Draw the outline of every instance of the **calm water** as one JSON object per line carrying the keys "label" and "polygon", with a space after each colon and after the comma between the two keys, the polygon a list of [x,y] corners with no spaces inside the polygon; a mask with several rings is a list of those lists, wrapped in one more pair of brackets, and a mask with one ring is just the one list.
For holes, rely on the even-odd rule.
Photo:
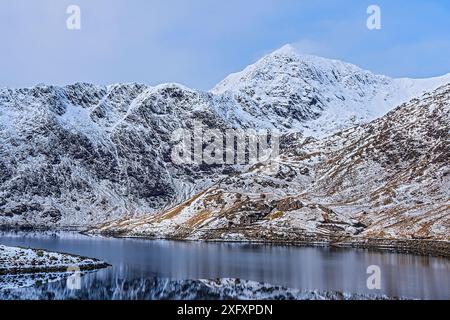
{"label": "calm water", "polygon": [[[150,278],[178,280],[187,280],[229,278],[249,280],[296,289],[336,291],[366,294],[382,294],[392,297],[404,297],[422,299],[450,299],[450,261],[443,258],[424,257],[402,254],[351,249],[308,248],[264,245],[189,243],[180,242],[95,238],[67,232],[59,233],[42,233],[2,232],[0,236],[0,244],[11,246],[31,247],[86,256],[103,260],[110,263],[112,267],[89,274],[82,277],[82,289],[91,292],[103,287],[122,286],[126,283]],[[372,265],[379,265],[382,271],[382,290],[372,291],[367,289],[367,268]],[[53,286],[53,290],[63,290],[62,281],[58,286]]]}

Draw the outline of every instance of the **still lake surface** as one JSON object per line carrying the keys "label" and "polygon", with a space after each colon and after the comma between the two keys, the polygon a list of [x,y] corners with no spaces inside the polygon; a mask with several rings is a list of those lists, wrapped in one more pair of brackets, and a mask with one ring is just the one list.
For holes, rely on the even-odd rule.
{"label": "still lake surface", "polygon": [[[127,284],[146,279],[156,279],[185,280],[235,278],[302,290],[338,291],[348,293],[386,295],[390,297],[401,297],[417,299],[450,299],[450,260],[443,258],[429,257],[354,249],[319,248],[250,244],[157,241],[92,237],[70,232],[0,232],[0,245],[36,248],[79,255],[103,260],[109,263],[112,267],[81,276],[82,290],[90,293],[77,297],[98,298],[109,297],[103,293],[96,296],[94,291],[116,290],[118,285],[126,292]],[[367,268],[373,264],[381,268],[382,289],[373,291],[367,288]],[[70,298],[64,281],[51,285],[51,290],[59,293],[48,298]],[[33,287],[19,291],[18,297],[25,298],[33,297]],[[126,296],[122,295],[118,297],[126,300]],[[129,298],[140,297],[131,294]]]}

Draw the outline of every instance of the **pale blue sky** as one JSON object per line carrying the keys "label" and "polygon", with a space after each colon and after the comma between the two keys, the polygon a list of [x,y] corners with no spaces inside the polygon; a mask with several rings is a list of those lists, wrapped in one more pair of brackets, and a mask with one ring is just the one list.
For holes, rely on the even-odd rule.
{"label": "pale blue sky", "polygon": [[[178,82],[194,88],[209,89],[231,72],[238,71],[267,53],[287,43],[294,43],[305,52],[344,60],[373,71],[391,76],[426,77],[450,73],[450,1],[446,0],[303,0],[82,0],[0,0],[0,86],[18,87],[44,83],[61,85],[79,81],[107,84],[119,82],[139,82],[153,85],[164,82]],[[80,5],[82,12],[82,28],[79,32],[66,30],[66,7],[71,4]],[[382,12],[382,31],[369,31],[366,27],[366,9],[371,4],[380,5]]]}

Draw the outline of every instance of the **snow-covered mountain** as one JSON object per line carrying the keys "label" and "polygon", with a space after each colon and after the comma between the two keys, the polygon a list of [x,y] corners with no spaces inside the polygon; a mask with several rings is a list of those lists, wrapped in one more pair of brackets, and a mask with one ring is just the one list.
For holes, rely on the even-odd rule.
{"label": "snow-covered mountain", "polygon": [[368,124],[352,128],[320,140],[299,138],[296,134],[287,138],[288,142],[284,153],[279,157],[280,169],[277,175],[267,175],[264,166],[272,164],[260,164],[237,176],[230,176],[178,206],[156,215],[107,223],[93,231],[105,234],[140,236],[152,238],[234,240],[293,241],[309,242],[314,241],[341,241],[358,238],[362,239],[385,238],[450,240],[450,85],[447,85],[401,106],[383,117]]}
{"label": "snow-covered mountain", "polygon": [[299,54],[289,45],[263,58],[240,73],[230,76],[210,92],[193,90],[177,84],[166,84],[154,87],[138,84],[118,84],[106,87],[80,83],[63,87],[40,85],[32,88],[16,89],[0,89],[0,225],[63,226],[86,226],[131,215],[150,214],[178,205],[212,186],[218,181],[238,172],[241,168],[200,165],[176,165],[171,161],[170,154],[173,144],[170,139],[173,132],[180,128],[192,129],[197,121],[207,127],[222,130],[229,128],[277,128],[286,133],[297,130],[308,136],[321,137],[372,119],[395,107],[397,103],[406,101],[450,81],[450,76],[425,80],[395,79],[375,75],[347,63]]}
{"label": "snow-covered mountain", "polygon": [[238,73],[230,75],[213,89],[212,93],[233,96],[243,108],[247,119],[251,119],[253,123],[263,123],[284,130],[304,131],[307,136],[322,137],[357,124],[365,123],[383,115],[394,107],[450,82],[450,74],[441,77],[426,79],[395,79],[375,74],[348,63],[299,53],[292,45],[286,45]]}
{"label": "snow-covered mountain", "polygon": [[208,180],[225,168],[216,168],[176,165],[171,162],[171,133],[178,128],[190,128],[198,121],[215,128],[226,126],[211,106],[217,98],[176,85],[164,85],[153,88],[135,84],[129,84],[100,87],[87,84],[76,84],[68,87],[37,86],[29,89],[4,89],[0,91],[0,223],[26,225],[62,225],[69,226],[90,225],[129,214],[148,213],[180,202],[208,184]]}

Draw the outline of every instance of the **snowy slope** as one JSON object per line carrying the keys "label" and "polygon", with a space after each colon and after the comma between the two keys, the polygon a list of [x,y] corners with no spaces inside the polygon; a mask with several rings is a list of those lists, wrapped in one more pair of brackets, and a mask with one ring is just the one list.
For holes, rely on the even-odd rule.
{"label": "snowy slope", "polygon": [[0,224],[43,226],[54,225],[75,226],[90,225],[129,214],[146,213],[179,203],[210,183],[210,179],[221,174],[222,168],[175,165],[171,162],[171,133],[180,128],[192,128],[194,121],[216,128],[225,128],[225,123],[210,106],[215,100],[211,98],[211,94],[199,92],[174,84],[151,87],[135,84],[127,84],[102,87],[79,83],[68,87],[39,86],[25,89],[0,89]]}
{"label": "snowy slope", "polygon": [[286,45],[238,73],[230,75],[213,89],[212,93],[232,96],[240,103],[248,118],[254,118],[253,122],[261,121],[279,129],[305,131],[306,135],[322,137],[357,124],[365,123],[383,115],[394,107],[450,82],[450,74],[441,77],[428,79],[393,79],[375,74],[348,63],[299,53],[290,45]]}

